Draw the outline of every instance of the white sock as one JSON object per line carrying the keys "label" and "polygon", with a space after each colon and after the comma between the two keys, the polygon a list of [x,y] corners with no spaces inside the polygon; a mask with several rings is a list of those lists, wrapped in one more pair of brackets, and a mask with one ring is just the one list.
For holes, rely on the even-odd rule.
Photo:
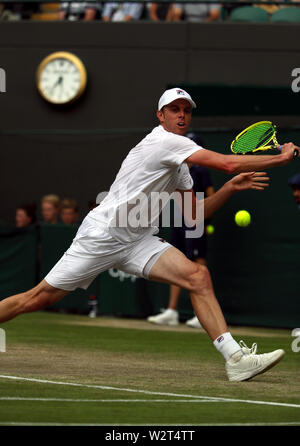
{"label": "white sock", "polygon": [[236,353],[237,351],[241,351],[241,348],[237,342],[233,339],[231,333],[227,332],[222,334],[216,339],[215,339],[213,343],[216,348],[223,356],[226,362],[234,353]]}

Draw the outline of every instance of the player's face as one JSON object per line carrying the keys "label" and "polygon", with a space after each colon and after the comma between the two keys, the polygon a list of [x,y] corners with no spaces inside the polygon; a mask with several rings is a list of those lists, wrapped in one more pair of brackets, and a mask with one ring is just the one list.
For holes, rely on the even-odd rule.
{"label": "player's face", "polygon": [[295,199],[297,204],[300,204],[300,187],[294,187],[293,190],[293,195]]}
{"label": "player's face", "polygon": [[185,135],[187,131],[191,121],[192,113],[192,107],[188,101],[184,99],[178,99],[163,107],[163,109],[157,112],[157,116],[160,122],[164,129],[170,132],[180,135]]}

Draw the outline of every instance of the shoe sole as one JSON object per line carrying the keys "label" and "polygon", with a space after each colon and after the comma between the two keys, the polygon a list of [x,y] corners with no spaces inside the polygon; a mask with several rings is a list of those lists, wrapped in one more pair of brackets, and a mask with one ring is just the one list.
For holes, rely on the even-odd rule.
{"label": "shoe sole", "polygon": [[244,378],[240,379],[229,379],[229,381],[234,382],[238,382],[249,381],[256,376],[257,376],[264,373],[269,370],[277,364],[278,364],[285,354],[285,351],[281,350],[281,353],[279,357],[263,369],[253,374],[249,377]]}
{"label": "shoe sole", "polygon": [[196,325],[188,324],[186,323],[187,326],[191,328],[202,328],[202,326],[201,325],[197,325],[196,327]]}
{"label": "shoe sole", "polygon": [[154,321],[148,320],[148,322],[158,325],[171,326],[176,326],[180,324],[177,322],[173,322],[167,323]]}

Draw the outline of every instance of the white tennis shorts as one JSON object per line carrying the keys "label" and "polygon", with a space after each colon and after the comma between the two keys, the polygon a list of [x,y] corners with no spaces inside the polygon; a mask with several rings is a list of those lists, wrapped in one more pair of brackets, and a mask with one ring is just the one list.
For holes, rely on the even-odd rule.
{"label": "white tennis shorts", "polygon": [[126,244],[121,243],[111,236],[109,232],[105,229],[97,228],[86,218],[80,227],[70,247],[47,275],[45,279],[47,283],[56,288],[72,291],[78,288],[86,289],[99,274],[111,268],[116,268],[126,273],[132,274],[137,276],[147,278],[151,268],[165,250],[173,246],[164,240],[154,235],[149,235],[135,242]]}

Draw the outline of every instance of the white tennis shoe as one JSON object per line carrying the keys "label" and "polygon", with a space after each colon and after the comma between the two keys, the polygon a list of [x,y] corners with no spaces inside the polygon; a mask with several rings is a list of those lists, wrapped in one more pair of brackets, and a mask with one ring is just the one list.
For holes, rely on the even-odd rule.
{"label": "white tennis shoe", "polygon": [[226,362],[225,366],[227,374],[229,381],[243,381],[248,380],[259,374],[261,374],[265,372],[277,364],[281,360],[285,353],[283,349],[279,349],[269,353],[261,354],[256,354],[257,346],[255,343],[250,350],[243,342],[242,347],[242,351],[237,352]]}
{"label": "white tennis shoe", "polygon": [[160,314],[153,316],[149,316],[146,321],[159,325],[175,326],[179,324],[179,318],[178,311],[170,309],[165,309],[167,310],[163,310]]}
{"label": "white tennis shoe", "polygon": [[200,328],[202,327],[197,317],[198,316],[194,316],[194,317],[186,321],[186,325],[192,328]]}
{"label": "white tennis shoe", "polygon": [[239,344],[241,348],[243,353],[246,354],[256,354],[257,350],[257,344],[255,343],[252,344],[251,348],[248,348],[248,347],[242,339],[239,343]]}

